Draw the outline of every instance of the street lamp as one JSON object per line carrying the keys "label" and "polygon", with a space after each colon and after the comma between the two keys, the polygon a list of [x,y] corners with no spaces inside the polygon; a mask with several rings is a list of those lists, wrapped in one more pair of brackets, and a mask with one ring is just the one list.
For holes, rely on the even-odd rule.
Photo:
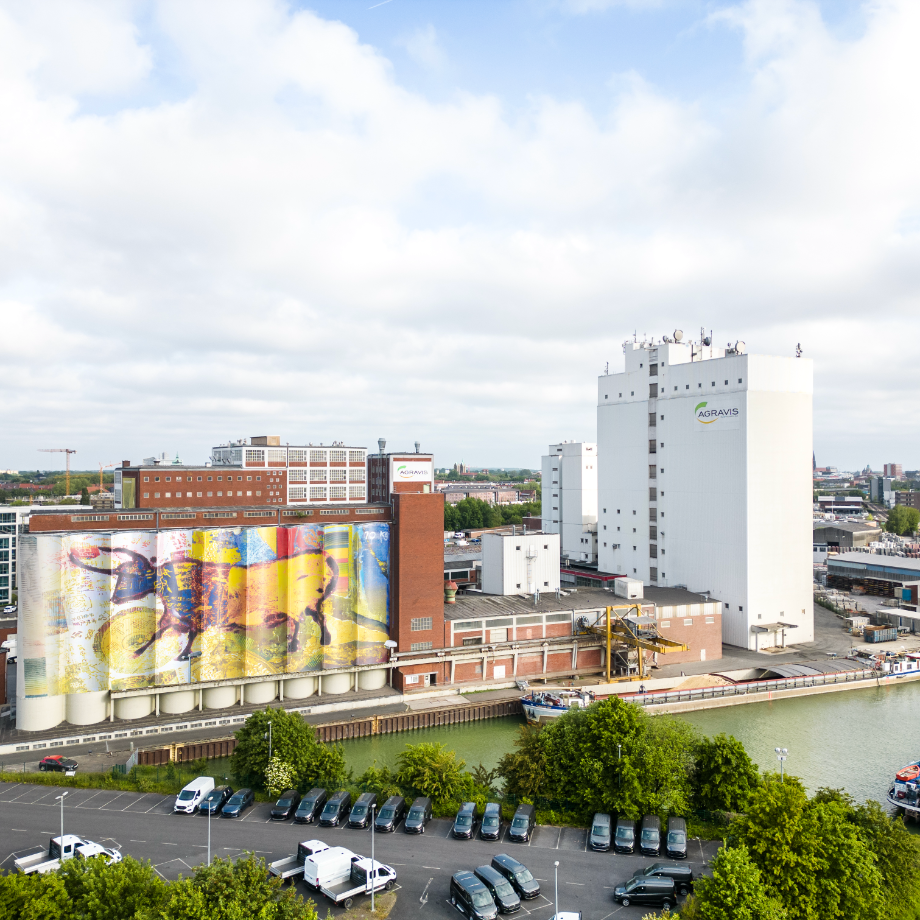
{"label": "street lamp", "polygon": [[208,807],[207,828],[208,832],[207,853],[207,863],[210,867],[211,859],[211,830],[210,826],[212,814],[214,809],[214,802],[211,802]]}
{"label": "street lamp", "polygon": [[375,907],[375,884],[376,878],[375,874],[374,851],[375,814],[375,804],[371,804],[370,809],[371,841],[371,913],[374,913]]}
{"label": "street lamp", "polygon": [[272,750],[272,723],[270,719],[268,727],[268,732],[263,735],[263,740],[267,739],[269,743],[269,748],[268,759],[269,763],[271,762]]}
{"label": "street lamp", "polygon": [[559,914],[558,905],[558,873],[559,861],[557,860],[554,864],[555,892],[555,912],[557,918]]}
{"label": "street lamp", "polygon": [[61,804],[61,809],[60,822],[61,826],[60,839],[61,837],[60,846],[61,852],[63,855],[63,849],[64,843],[63,839],[64,835],[64,824],[63,801],[65,797],[69,793],[65,790],[61,795],[56,797],[56,800],[59,800]]}
{"label": "street lamp", "polygon": [[781,782],[784,782],[784,763],[787,759],[788,751],[786,748],[775,747],[775,752],[780,763],[781,773]]}

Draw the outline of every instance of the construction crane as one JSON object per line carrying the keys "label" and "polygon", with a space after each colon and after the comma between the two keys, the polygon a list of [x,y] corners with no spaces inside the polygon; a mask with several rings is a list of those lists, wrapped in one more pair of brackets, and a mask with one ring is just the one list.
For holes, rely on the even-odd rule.
{"label": "construction crane", "polygon": [[55,453],[64,452],[66,455],[66,485],[65,494],[70,495],[70,455],[76,453],[76,449],[60,448],[55,448],[53,449],[37,449],[41,452],[51,452]]}
{"label": "construction crane", "polygon": [[[638,661],[638,674],[635,678],[628,676],[620,680],[645,679],[644,660],[643,650],[663,653],[687,651],[689,647],[682,643],[659,636],[654,618],[642,616],[641,604],[606,606],[604,613],[598,615],[593,624],[587,616],[579,618],[577,625],[578,631],[584,634],[592,634],[606,637],[606,678],[608,683],[612,682],[611,671],[611,653],[614,646],[627,649],[627,659],[629,651],[636,650]],[[628,613],[635,611],[633,616]]]}
{"label": "construction crane", "polygon": [[99,463],[99,489],[101,493],[103,490],[103,470],[110,468],[115,466],[116,464],[112,463],[104,465],[101,463]]}

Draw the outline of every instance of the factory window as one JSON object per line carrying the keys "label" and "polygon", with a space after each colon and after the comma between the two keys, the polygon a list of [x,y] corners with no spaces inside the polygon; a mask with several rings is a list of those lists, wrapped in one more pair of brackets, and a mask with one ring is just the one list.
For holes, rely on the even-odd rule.
{"label": "factory window", "polygon": [[242,477],[241,475],[237,477],[238,481],[242,481]]}
{"label": "factory window", "polygon": [[165,494],[165,498],[170,498],[171,496],[171,492],[166,492]]}
{"label": "factory window", "polygon": [[609,398],[608,394],[605,394],[605,397],[603,398],[607,399]]}
{"label": "factory window", "polygon": [[158,475],[156,478],[155,476],[155,481],[158,482],[160,481],[160,477]]}
{"label": "factory window", "polygon": [[330,486],[330,498],[339,499],[346,499],[346,491],[347,491],[345,486]]}
{"label": "factory window", "polygon": [[429,650],[433,648],[433,642],[426,642],[412,643],[410,647],[410,651],[424,651]]}
{"label": "factory window", "polygon": [[144,478],[144,482],[149,482],[149,477],[145,476]]}
{"label": "factory window", "polygon": [[464,638],[462,641],[463,646],[482,645],[482,637],[480,636],[478,637],[472,637]]}
{"label": "factory window", "polygon": [[663,474],[664,472],[664,468],[660,468],[660,473]]}
{"label": "factory window", "polygon": [[242,491],[237,491],[237,497],[242,497],[243,494]]}
{"label": "factory window", "polygon": [[700,383],[698,383],[698,388],[701,388],[702,384]]}
{"label": "factory window", "polygon": [[198,476],[197,479],[198,482],[202,481],[202,476]]}
{"label": "factory window", "polygon": [[144,498],[149,498],[149,494],[150,493],[146,492],[144,494],[143,492]]}
{"label": "factory window", "polygon": [[657,422],[656,415],[655,413],[649,413],[649,426],[656,426]]}
{"label": "factory window", "polygon": [[636,533],[636,529],[635,526],[633,529],[633,533]]}
{"label": "factory window", "polygon": [[691,619],[684,619],[683,621],[683,625],[686,626],[692,626],[693,624],[693,620]]}
{"label": "factory window", "polygon": [[725,380],[725,385],[728,385],[728,380]]}
{"label": "factory window", "polygon": [[165,477],[165,481],[171,481],[171,477]]}
{"label": "factory window", "polygon": [[714,621],[714,617],[706,617],[705,619],[705,623],[708,624],[714,624],[715,620]]}
{"label": "factory window", "polygon": [[330,482],[345,482],[347,478],[347,471],[344,469],[335,469],[330,471],[329,478]]}
{"label": "factory window", "polygon": [[208,476],[207,479],[207,481],[212,481],[213,479],[213,477],[212,476]]}
{"label": "factory window", "polygon": [[223,492],[222,491],[218,491],[217,494],[218,497],[222,497],[223,496]]}
{"label": "factory window", "polygon": [[726,602],[724,605],[726,609],[729,609],[729,604]]}
{"label": "factory window", "polygon": [[653,440],[649,440],[648,447],[649,453],[657,453],[657,442]]}
{"label": "factory window", "polygon": [[155,492],[154,495],[155,498],[160,498],[160,494],[159,492]]}
{"label": "factory window", "polygon": [[713,381],[712,380],[711,386],[715,386],[715,382]]}
{"label": "factory window", "polygon": [[521,588],[521,584],[519,583],[517,583],[516,586],[517,589],[519,589]]}
{"label": "factory window", "polygon": [[657,558],[658,553],[657,552],[657,546],[654,544],[650,544],[649,549],[650,558]]}
{"label": "factory window", "polygon": [[431,631],[433,624],[433,617],[423,617],[421,618],[412,618],[410,622],[410,631]]}
{"label": "factory window", "polygon": [[743,606],[741,605],[739,605],[739,611],[742,612],[743,612]]}
{"label": "factory window", "polygon": [[649,478],[656,478],[657,476],[657,468],[653,466],[649,465]]}
{"label": "factory window", "polygon": [[519,551],[521,550],[521,545],[516,545],[516,550]]}
{"label": "factory window", "polygon": [[650,567],[650,580],[657,581],[658,577],[657,568],[653,567]]}
{"label": "factory window", "polygon": [[311,482],[325,482],[327,479],[327,469],[310,469],[310,478]]}
{"label": "factory window", "polygon": [[657,489],[654,487],[649,487],[649,501],[657,501]]}
{"label": "factory window", "polygon": [[261,481],[261,476],[259,475],[256,476],[256,481]]}
{"label": "factory window", "polygon": [[252,481],[252,476],[250,475],[251,476],[247,476],[247,481]]}
{"label": "factory window", "polygon": [[207,494],[207,497],[211,497],[213,496],[213,492],[211,491],[210,490]]}
{"label": "factory window", "polygon": [[670,620],[662,620],[659,624],[660,629],[661,628],[668,628],[672,625]]}
{"label": "factory window", "polygon": [[634,396],[634,391],[630,391],[630,395],[633,396]]}
{"label": "factory window", "polygon": [[640,369],[643,368],[644,365],[641,362],[640,365]]}
{"label": "factory window", "polygon": [[661,441],[659,446],[662,448],[664,447],[664,443],[662,442]]}
{"label": "factory window", "polygon": [[650,376],[657,376],[658,372],[658,364],[650,364]]}
{"label": "factory window", "polygon": [[201,492],[197,492],[197,497],[203,497],[203,493]]}
{"label": "factory window", "polygon": [[674,391],[677,391],[678,388],[675,384],[674,389]]}
{"label": "factory window", "polygon": [[619,393],[618,396],[620,398],[622,398],[622,393]]}
{"label": "factory window", "polygon": [[607,544],[605,541],[603,545],[604,545],[605,548],[607,545]]}
{"label": "factory window", "polygon": [[617,530],[619,532],[621,528],[618,525]]}
{"label": "factory window", "polygon": [[246,497],[251,497],[252,495],[252,491],[247,491],[246,495],[248,496]]}
{"label": "factory window", "polygon": [[256,491],[256,496],[259,497],[261,496],[261,491]]}
{"label": "factory window", "polygon": [[634,544],[633,549],[635,551],[636,551],[636,547]]}
{"label": "factory window", "polygon": [[687,384],[686,386],[685,384],[685,389],[689,390],[689,384]]}
{"label": "factory window", "polygon": [[603,530],[606,530],[607,528],[607,526],[605,525],[603,525]]}
{"label": "factory window", "polygon": [[738,378],[738,383],[741,384],[742,382],[742,378]]}
{"label": "factory window", "polygon": [[657,397],[658,393],[658,387],[657,383],[649,384],[649,397],[653,398]]}
{"label": "factory window", "polygon": [[222,481],[222,477],[220,476],[218,476],[217,479],[217,481]]}

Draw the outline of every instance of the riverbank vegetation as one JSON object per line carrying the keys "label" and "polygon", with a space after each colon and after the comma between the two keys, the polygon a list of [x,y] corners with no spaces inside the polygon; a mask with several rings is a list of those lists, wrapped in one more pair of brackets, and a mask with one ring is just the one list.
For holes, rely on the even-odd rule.
{"label": "riverbank vegetation", "polygon": [[68,860],[58,871],[45,874],[12,873],[0,877],[0,916],[28,920],[218,920],[235,920],[251,917],[261,920],[317,920],[316,904],[303,898],[279,879],[268,874],[264,860],[251,855],[237,860],[215,859],[211,864],[197,867],[190,876],[168,885],[149,863],[126,857],[119,863],[110,866],[101,858]]}

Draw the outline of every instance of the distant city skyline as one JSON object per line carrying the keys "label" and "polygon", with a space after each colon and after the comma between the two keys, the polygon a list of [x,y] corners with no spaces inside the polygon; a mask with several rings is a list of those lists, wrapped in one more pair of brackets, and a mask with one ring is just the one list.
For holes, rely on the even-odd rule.
{"label": "distant city skyline", "polygon": [[455,3],[261,0],[220,6],[198,3],[75,3],[0,5],[5,142],[0,150],[0,314],[1,466],[29,470],[49,461],[38,448],[70,447],[81,466],[139,460],[157,451],[201,461],[213,442],[271,430],[286,439],[421,446],[449,466],[457,456],[487,467],[514,455],[534,469],[549,442],[595,439],[596,375],[621,368],[623,340],[705,329],[719,345],[743,339],[753,354],[792,356],[798,344],[815,363],[815,449],[824,462],[855,469],[920,452],[920,433],[908,424],[920,373],[907,346],[920,330],[920,127],[909,117],[920,76],[920,4],[904,0],[873,4],[851,0],[516,0]]}

